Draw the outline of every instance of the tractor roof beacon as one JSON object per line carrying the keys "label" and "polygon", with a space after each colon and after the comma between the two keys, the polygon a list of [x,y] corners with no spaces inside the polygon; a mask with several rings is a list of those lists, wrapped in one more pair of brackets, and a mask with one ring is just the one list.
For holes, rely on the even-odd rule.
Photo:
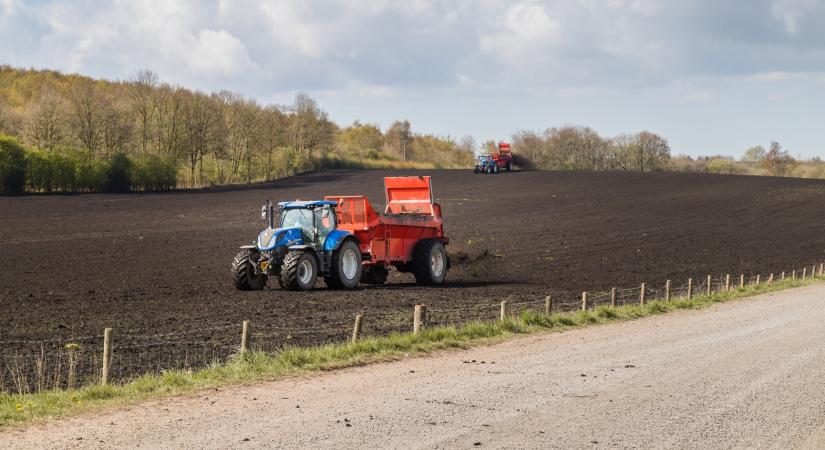
{"label": "tractor roof beacon", "polygon": [[318,277],[322,277],[329,288],[354,289],[359,283],[384,284],[391,265],[401,272],[412,273],[419,284],[439,285],[444,283],[450,264],[445,248],[450,240],[444,235],[441,206],[433,201],[430,177],[385,177],[386,207],[383,214],[376,213],[365,196],[327,196],[324,200],[278,202],[279,219],[276,227],[275,205],[268,201],[261,209],[267,226],[258,236],[254,244],[243,246],[234,259],[231,268],[234,285],[238,290],[259,290],[265,287],[270,277],[275,277],[282,288],[292,290],[311,290],[315,285]]}

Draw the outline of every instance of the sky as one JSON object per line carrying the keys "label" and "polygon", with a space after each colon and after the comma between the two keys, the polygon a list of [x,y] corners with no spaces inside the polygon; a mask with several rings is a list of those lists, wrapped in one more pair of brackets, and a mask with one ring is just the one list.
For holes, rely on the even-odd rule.
{"label": "sky", "polygon": [[796,157],[825,156],[825,3],[821,0],[328,0],[37,0],[0,0],[0,64],[51,69],[109,79],[127,79],[145,68],[156,72],[162,81],[206,91],[231,90],[266,104],[289,104],[298,92],[309,93],[340,126],[357,120],[386,127],[397,119],[409,119],[414,131],[459,137],[471,134],[478,142],[509,139],[514,132],[566,125],[587,125],[606,136],[648,130],[668,138],[673,154],[740,156],[747,147],[778,141]]}

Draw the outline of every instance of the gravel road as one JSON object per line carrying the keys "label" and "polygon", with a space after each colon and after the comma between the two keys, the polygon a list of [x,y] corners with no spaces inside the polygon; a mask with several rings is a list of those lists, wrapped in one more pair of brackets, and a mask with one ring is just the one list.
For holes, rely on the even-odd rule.
{"label": "gravel road", "polygon": [[144,447],[211,448],[648,448],[823,448],[825,441],[825,285],[821,284],[724,304],[702,311],[686,311],[629,322],[519,338],[496,345],[249,386],[227,388],[180,398],[157,401],[104,414],[89,415],[0,434],[0,448]]}

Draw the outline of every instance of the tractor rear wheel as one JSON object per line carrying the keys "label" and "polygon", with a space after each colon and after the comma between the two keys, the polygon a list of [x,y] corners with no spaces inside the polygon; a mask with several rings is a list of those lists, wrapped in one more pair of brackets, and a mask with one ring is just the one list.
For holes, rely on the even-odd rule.
{"label": "tractor rear wheel", "polygon": [[366,268],[362,273],[361,280],[362,283],[367,284],[379,285],[385,283],[388,275],[388,271],[386,267],[377,265]]}
{"label": "tractor rear wheel", "polygon": [[511,172],[513,168],[513,164],[512,161],[508,161],[506,166],[506,170],[509,172]]}
{"label": "tractor rear wheel", "polygon": [[244,249],[235,256],[231,268],[234,284],[236,289],[245,291],[254,290],[261,290],[266,286],[267,280],[267,275],[256,273],[255,266],[260,257],[259,252],[249,249]]}
{"label": "tractor rear wheel", "polygon": [[498,163],[495,163],[493,166],[493,173],[499,173],[499,167]]}
{"label": "tractor rear wheel", "polygon": [[492,173],[492,169],[491,166],[488,165],[485,170],[486,175],[487,174],[491,174]]}
{"label": "tractor rear wheel", "polygon": [[330,270],[330,275],[324,279],[329,287],[351,289],[357,287],[362,275],[361,256],[359,247],[352,239],[346,239],[335,252],[333,252]]}
{"label": "tractor rear wheel", "polygon": [[315,256],[310,252],[302,250],[295,250],[289,252],[284,258],[281,268],[280,284],[282,288],[295,291],[304,290],[311,290],[314,286],[317,279],[318,269],[318,265]]}
{"label": "tractor rear wheel", "polygon": [[444,282],[449,264],[448,259],[444,245],[439,241],[435,239],[425,239],[418,242],[413,252],[413,272],[417,283],[425,285],[438,285]]}

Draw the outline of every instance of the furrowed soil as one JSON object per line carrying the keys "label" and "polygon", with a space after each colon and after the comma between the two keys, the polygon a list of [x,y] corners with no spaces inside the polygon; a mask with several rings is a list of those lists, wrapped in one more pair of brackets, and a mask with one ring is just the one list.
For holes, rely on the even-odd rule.
{"label": "furrowed soil", "polygon": [[[68,363],[66,343],[78,343],[78,372],[93,376],[103,328],[115,329],[115,378],[171,367],[193,367],[227,356],[238,344],[242,320],[253,322],[253,342],[263,348],[342,341],[349,335],[353,316],[363,312],[365,334],[383,334],[410,329],[414,304],[427,304],[430,323],[442,324],[497,317],[499,301],[508,299],[515,307],[539,307],[548,293],[554,293],[554,308],[575,308],[583,291],[597,292],[647,283],[655,295],[669,278],[681,286],[689,277],[699,280],[712,273],[716,284],[722,274],[762,274],[799,271],[824,259],[825,235],[820,229],[825,212],[825,181],[781,178],[660,173],[642,174],[620,173],[519,172],[477,176],[470,171],[324,171],[255,186],[150,194],[37,195],[0,198],[0,354],[7,369],[0,385],[14,386],[13,366],[35,367],[36,357],[59,360],[50,364],[56,375]],[[452,265],[445,287],[417,287],[411,275],[392,272],[386,286],[362,286],[352,291],[327,289],[321,280],[313,292],[285,292],[271,279],[266,291],[236,292],[228,268],[239,246],[251,243],[261,229],[260,206],[266,200],[317,199],[329,194],[367,195],[378,210],[383,206],[383,176],[432,175],[436,200],[442,203]],[[36,369],[25,369],[31,384]]]}

